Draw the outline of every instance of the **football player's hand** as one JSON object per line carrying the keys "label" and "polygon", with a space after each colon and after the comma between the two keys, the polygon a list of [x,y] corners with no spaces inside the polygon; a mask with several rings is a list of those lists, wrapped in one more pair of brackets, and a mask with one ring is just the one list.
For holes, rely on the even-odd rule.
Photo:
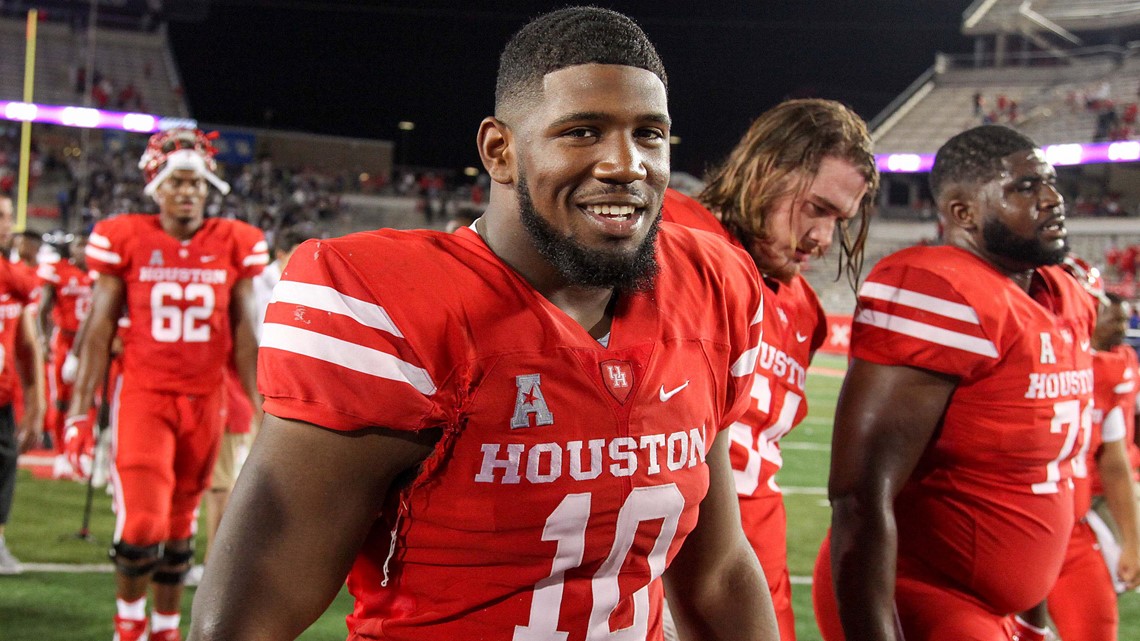
{"label": "football player's hand", "polygon": [[65,359],[61,367],[61,379],[66,383],[74,383],[78,372],[79,359],[74,353],[69,351],[66,355]]}
{"label": "football player's hand", "polygon": [[1031,625],[1019,616],[1012,616],[1012,626],[1011,641],[1049,641],[1054,638],[1051,632],[1048,628],[1041,628]]}
{"label": "football player's hand", "polygon": [[1128,590],[1133,590],[1140,586],[1140,550],[1132,549],[1122,549],[1117,569],[1117,575],[1121,581],[1125,584]]}
{"label": "football player's hand", "polygon": [[81,461],[81,456],[85,454],[89,456],[93,453],[94,438],[92,421],[87,414],[68,417],[66,420],[63,441],[63,451],[77,476],[83,476]]}

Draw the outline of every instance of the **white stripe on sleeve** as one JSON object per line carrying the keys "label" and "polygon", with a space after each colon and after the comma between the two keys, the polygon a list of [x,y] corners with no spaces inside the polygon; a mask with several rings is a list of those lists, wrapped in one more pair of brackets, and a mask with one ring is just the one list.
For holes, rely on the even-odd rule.
{"label": "white stripe on sleeve", "polygon": [[404,337],[382,306],[346,295],[331,287],[283,280],[274,287],[271,303],[278,302],[296,304],[348,317],[363,325],[384,331],[397,337]]}
{"label": "white stripe on sleeve", "polygon": [[86,256],[110,264],[120,264],[122,260],[119,254],[111,251],[102,249],[89,242],[85,251]]}
{"label": "white stripe on sleeve", "polygon": [[854,319],[854,323],[862,323],[936,344],[993,358],[999,356],[996,347],[991,341],[949,330],[932,325],[884,313],[863,309]]}
{"label": "white stripe on sleeve", "polygon": [[110,249],[112,245],[110,239],[100,234],[93,233],[89,235],[88,242],[89,245],[94,245],[103,249]]}
{"label": "white stripe on sleeve", "polygon": [[896,303],[905,306],[930,312],[941,316],[974,324],[981,324],[976,311],[970,306],[945,300],[925,294],[869,281],[862,286],[858,296]]}
{"label": "white stripe on sleeve", "polygon": [[247,256],[243,261],[243,266],[260,265],[267,265],[269,262],[269,258],[267,253],[257,253]]}
{"label": "white stripe on sleeve", "polygon": [[1120,441],[1126,437],[1127,431],[1122,409],[1118,406],[1112,409],[1105,417],[1103,421],[1101,430],[1102,442],[1109,443]]}
{"label": "white stripe on sleeve", "polygon": [[436,388],[427,371],[404,361],[393,355],[357,344],[308,330],[277,323],[266,323],[263,327],[262,348],[269,347],[313,358],[372,376],[408,384],[424,395],[430,396],[436,392]]}

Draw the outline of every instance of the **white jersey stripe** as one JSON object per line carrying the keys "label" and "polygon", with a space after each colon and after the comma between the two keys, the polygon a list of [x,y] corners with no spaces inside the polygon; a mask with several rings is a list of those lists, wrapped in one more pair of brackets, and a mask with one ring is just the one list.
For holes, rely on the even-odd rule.
{"label": "white jersey stripe", "polygon": [[268,253],[255,253],[246,257],[243,262],[243,266],[260,265],[268,265],[269,261]]}
{"label": "white jersey stripe", "polygon": [[89,242],[85,251],[86,256],[90,257],[103,262],[111,264],[120,264],[122,261],[119,254],[106,250],[98,248]]}
{"label": "white jersey stripe", "polygon": [[749,375],[755,372],[756,365],[760,350],[760,345],[757,346],[741,354],[737,361],[731,367],[731,374],[736,377],[740,377]]}
{"label": "white jersey stripe", "polygon": [[422,394],[430,396],[436,392],[436,388],[427,371],[404,361],[393,355],[357,344],[308,330],[277,323],[265,323],[260,348],[273,348],[313,358],[372,376],[409,384]]}
{"label": "white jersey stripe", "polygon": [[936,344],[954,348],[964,351],[994,358],[999,356],[994,343],[986,339],[967,335],[928,324],[884,313],[864,309],[860,311],[853,322],[862,323]]}
{"label": "white jersey stripe", "polygon": [[112,245],[110,239],[100,234],[94,233],[90,233],[87,244],[96,246],[105,249],[110,249]]}
{"label": "white jersey stripe", "polygon": [[741,354],[737,361],[731,366],[731,374],[736,377],[746,376],[754,373],[760,350],[760,343],[763,337],[762,325],[763,317],[763,301],[759,306],[751,321],[751,325],[761,324],[761,330],[755,347]]}
{"label": "white jersey stripe", "polygon": [[1123,440],[1127,434],[1126,425],[1122,409],[1118,406],[1112,409],[1105,417],[1102,424],[1101,433],[1102,442],[1111,443]]}
{"label": "white jersey stripe", "polygon": [[363,325],[381,330],[400,338],[404,337],[383,307],[346,295],[331,287],[283,280],[274,287],[270,303],[278,302],[296,304],[348,317]]}
{"label": "white jersey stripe", "polygon": [[1115,394],[1122,394],[1130,392],[1134,390],[1134,385],[1132,381],[1125,381],[1118,384],[1112,389]]}
{"label": "white jersey stripe", "polygon": [[891,302],[929,312],[953,319],[981,325],[976,311],[972,307],[913,291],[868,281],[860,289],[859,296]]}

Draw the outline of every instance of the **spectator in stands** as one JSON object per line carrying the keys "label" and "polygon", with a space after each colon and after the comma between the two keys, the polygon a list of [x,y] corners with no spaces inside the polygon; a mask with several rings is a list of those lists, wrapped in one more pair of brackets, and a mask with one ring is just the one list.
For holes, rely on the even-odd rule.
{"label": "spectator in stands", "polygon": [[478,211],[470,208],[460,208],[450,218],[447,223],[445,229],[449,233],[453,233],[458,229],[471,226],[474,221],[479,217]]}

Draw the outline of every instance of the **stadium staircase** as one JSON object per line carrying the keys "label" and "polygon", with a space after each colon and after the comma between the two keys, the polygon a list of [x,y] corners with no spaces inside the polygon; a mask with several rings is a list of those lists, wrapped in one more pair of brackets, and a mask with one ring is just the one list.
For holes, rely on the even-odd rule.
{"label": "stadium staircase", "polygon": [[[108,29],[99,29],[96,36],[94,68],[113,81],[116,92],[132,82],[139,91],[148,113],[172,117],[189,117],[189,109],[180,89],[181,83],[164,28],[151,33]],[[65,105],[84,105],[84,94],[75,91],[74,73],[86,64],[87,33],[74,31],[65,23],[41,22],[37,28],[37,53],[33,101],[42,104]],[[0,100],[23,100],[26,23],[22,20],[3,18],[0,22]],[[113,110],[116,96],[112,95],[107,108]]]}

